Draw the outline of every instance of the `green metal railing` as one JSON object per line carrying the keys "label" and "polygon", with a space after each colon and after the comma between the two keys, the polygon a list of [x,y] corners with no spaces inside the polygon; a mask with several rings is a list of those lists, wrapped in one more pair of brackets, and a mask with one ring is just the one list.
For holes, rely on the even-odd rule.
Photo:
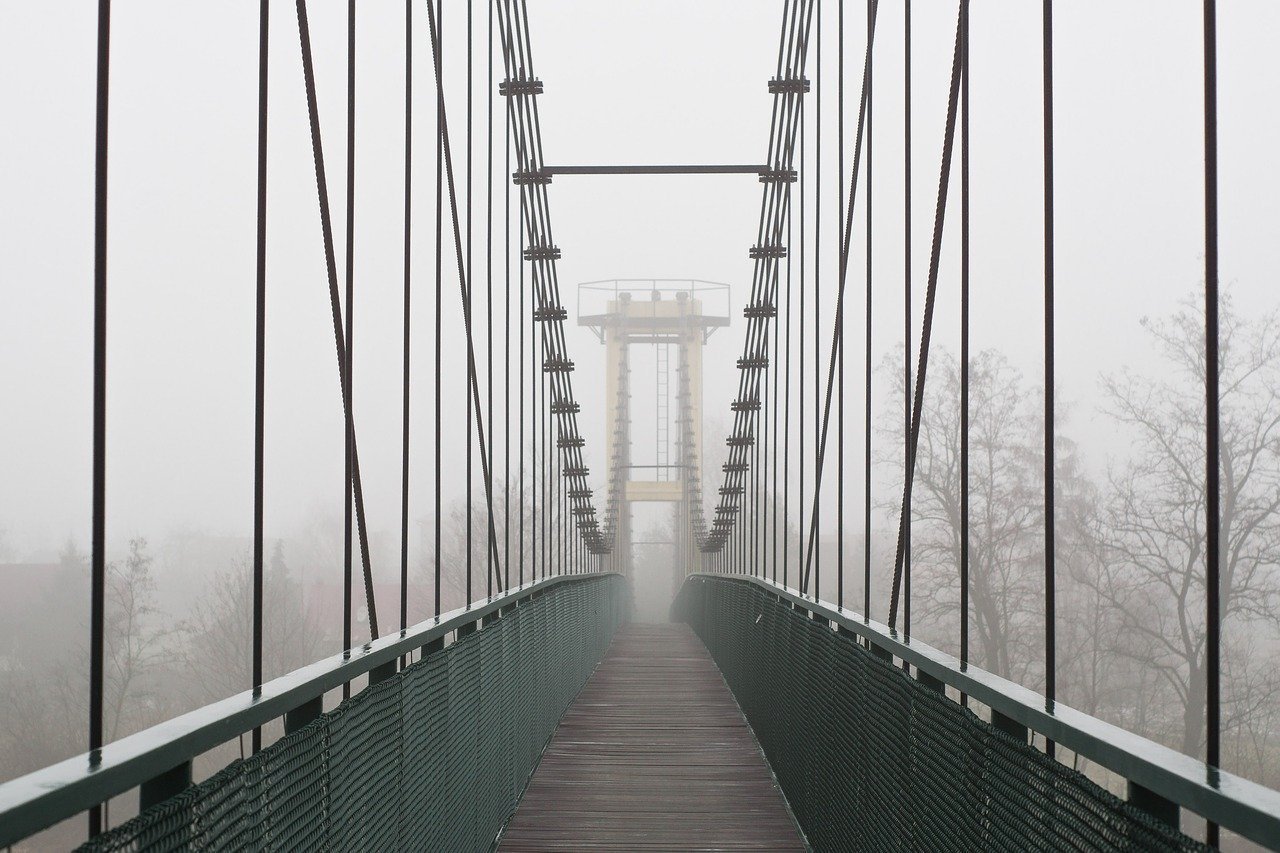
{"label": "green metal railing", "polygon": [[[1184,808],[1264,846],[1280,849],[1280,793],[1213,769],[1196,760],[1044,698],[1027,689],[959,662],[947,655],[871,621],[755,577],[694,574],[687,579],[674,606],[675,616],[690,623],[706,644],[751,725],[814,850],[1208,850],[1179,830],[1180,811]],[[1029,732],[1035,732],[1125,778],[1129,795],[1124,801],[1027,742]],[[991,723],[947,695],[946,688],[991,708]]]}
{"label": "green metal railing", "polygon": [[[264,685],[260,694],[243,693],[108,745],[97,755],[82,755],[0,786],[0,846],[8,845],[130,789],[139,788],[142,810],[137,817],[87,843],[82,849],[163,851],[193,849],[488,850],[516,803],[561,715],[585,683],[626,615],[626,583],[618,574],[556,576],[317,663]],[[286,721],[284,738],[198,784],[190,784],[193,757],[282,715]],[[323,693],[367,673],[371,685],[327,713],[320,712]],[[402,657],[421,650],[421,659],[396,671]]]}

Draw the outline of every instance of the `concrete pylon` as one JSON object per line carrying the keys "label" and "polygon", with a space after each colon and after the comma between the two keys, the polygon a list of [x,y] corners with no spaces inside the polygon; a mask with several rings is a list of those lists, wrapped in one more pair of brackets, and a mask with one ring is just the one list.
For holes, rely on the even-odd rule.
{"label": "concrete pylon", "polygon": [[[703,377],[703,348],[713,329],[728,326],[729,316],[705,313],[702,295],[712,288],[727,291],[727,286],[698,282],[645,281],[642,286],[619,286],[632,283],[609,282],[611,292],[604,313],[581,315],[578,324],[595,328],[606,350],[605,400],[611,401],[606,408],[606,457],[628,467],[615,526],[615,567],[630,577],[633,564],[632,504],[647,502],[672,503],[675,516],[675,535],[672,574],[673,586],[678,586],[687,571],[696,567],[697,546],[691,540],[691,512],[684,499],[684,478],[697,475],[676,462],[661,470],[654,466],[632,468],[630,433],[632,406],[616,404],[621,385],[631,371],[624,369],[632,343],[657,344],[675,347],[677,362],[688,376],[690,422],[679,433],[681,440],[692,442],[695,458],[702,459]],[[627,443],[616,458],[614,452],[618,440]],[[640,471],[650,472],[650,476],[635,476]]]}

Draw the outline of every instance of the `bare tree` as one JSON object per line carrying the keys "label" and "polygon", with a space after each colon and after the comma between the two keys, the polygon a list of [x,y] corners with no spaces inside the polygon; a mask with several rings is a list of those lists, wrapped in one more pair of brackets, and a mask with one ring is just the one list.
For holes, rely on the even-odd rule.
{"label": "bare tree", "polygon": [[[247,554],[234,566],[214,577],[178,630],[184,642],[179,652],[193,705],[215,701],[248,688],[252,682],[252,566]],[[300,582],[290,571],[284,559],[283,543],[277,541],[264,572],[263,669],[266,680],[291,671],[314,661],[321,655],[321,632]]]}
{"label": "bare tree", "polygon": [[[1163,320],[1142,322],[1171,377],[1148,376],[1126,369],[1102,379],[1107,413],[1133,436],[1131,455],[1109,471],[1099,569],[1088,581],[1121,618],[1127,641],[1121,651],[1158,674],[1178,705],[1181,727],[1173,741],[1187,754],[1198,754],[1203,744],[1205,720],[1205,559],[1204,320],[1200,301],[1189,299],[1180,310]],[[1280,618],[1280,515],[1280,330],[1274,312],[1246,320],[1225,297],[1221,309],[1221,615],[1227,638],[1242,638],[1260,629],[1272,636]],[[1230,731],[1249,727],[1259,714],[1260,698],[1276,695],[1274,666],[1266,673],[1239,642],[1226,643],[1224,727]]]}
{"label": "bare tree", "polygon": [[[1027,390],[1023,376],[1001,353],[988,349],[971,358],[969,377],[969,554],[972,661],[988,671],[1026,683],[1042,678],[1039,648],[1043,622],[1043,506],[1041,428],[1037,394]],[[954,646],[959,633],[961,539],[960,398],[959,363],[949,352],[939,351],[934,356],[922,417],[912,505],[913,620],[918,630],[942,646]],[[1060,437],[1058,452],[1060,501],[1088,488],[1077,471],[1074,446]],[[885,505],[896,523],[899,504],[895,501]]]}
{"label": "bare tree", "polygon": [[[0,696],[3,700],[0,729],[0,764],[6,776],[32,770],[77,753],[87,746],[86,723],[88,716],[88,617],[87,594],[82,608],[67,603],[68,590],[88,590],[88,560],[70,541],[40,600],[31,602],[30,617],[19,633],[25,645],[10,656],[10,665],[0,670]],[[131,540],[127,558],[107,564],[105,626],[104,721],[108,740],[114,740],[159,721],[167,715],[167,700],[163,688],[165,673],[165,641],[168,635],[155,602],[155,585],[145,539],[136,538]]]}
{"label": "bare tree", "polygon": [[108,738],[113,739],[140,728],[163,716],[161,706],[162,698],[155,676],[163,661],[163,644],[168,632],[160,623],[160,614],[155,602],[155,582],[152,572],[153,559],[147,552],[147,541],[137,536],[129,542],[129,553],[123,564],[117,561],[108,564],[105,625],[106,669],[105,693],[108,704],[106,719]]}

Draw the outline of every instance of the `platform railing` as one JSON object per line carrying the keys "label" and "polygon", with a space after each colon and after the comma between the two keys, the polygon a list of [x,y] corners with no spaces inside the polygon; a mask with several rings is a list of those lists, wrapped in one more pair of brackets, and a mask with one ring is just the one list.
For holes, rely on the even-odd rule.
{"label": "platform railing", "polygon": [[[851,776],[841,785],[840,774],[854,771],[829,766],[843,748],[860,742],[855,762],[870,767],[870,752],[880,749],[895,753],[885,766],[903,762],[915,773],[955,748],[953,775],[974,774],[954,792],[959,802],[934,801],[955,828],[950,840],[960,843],[964,820],[975,819],[976,844],[995,843],[987,836],[1024,807],[1016,802],[1002,818],[997,798],[1036,800],[1042,831],[1054,831],[1052,813],[1060,808],[1065,816],[1075,807],[1117,812],[1115,821],[1101,814],[1109,832],[1149,832],[1170,850],[1200,848],[1180,833],[1182,811],[1192,812],[1264,847],[1280,849],[1280,793],[1222,770],[1058,702],[1052,704],[1035,691],[972,666],[882,624],[760,577],[697,573],[688,577],[673,608],[677,618],[690,622],[708,646],[747,715],[816,850],[822,832],[838,831],[843,820],[869,821],[878,797],[858,801],[860,784]],[[1036,747],[1047,739],[1125,780],[1126,797],[1119,799]],[[882,802],[889,833],[910,832],[929,816],[911,816],[908,802]],[[1025,775],[1025,784],[991,794],[991,775],[1005,773]],[[920,740],[934,738],[927,726],[948,726],[951,734],[922,749]],[[773,736],[778,714],[789,714],[788,733]],[[969,710],[974,703],[989,709],[989,723]],[[1086,829],[1096,842],[1107,838],[1105,831]],[[806,679],[797,673],[813,663],[813,677]],[[878,707],[894,719],[872,719]],[[1002,768],[991,765],[993,752],[1001,754]],[[888,777],[865,783],[889,787]],[[862,814],[846,814],[856,802]],[[987,816],[965,814],[966,807]]]}
{"label": "platform railing", "polygon": [[[607,612],[597,614],[609,635],[624,615],[625,582],[614,573],[553,576],[526,584],[494,598],[442,614],[407,629],[316,662],[263,684],[260,690],[244,692],[177,717],[106,745],[99,752],[82,754],[0,785],[0,848],[7,847],[57,823],[136,788],[141,813],[191,788],[193,758],[282,717],[286,739],[323,716],[322,699],[328,692],[367,676],[368,687],[329,713],[334,713],[441,651],[543,599],[553,599],[563,592],[596,584],[606,587],[599,599],[607,602]],[[486,678],[511,678],[511,672],[486,673]],[[552,621],[546,630],[560,631]],[[561,617],[574,618],[568,610]],[[603,653],[603,647],[589,651]]]}

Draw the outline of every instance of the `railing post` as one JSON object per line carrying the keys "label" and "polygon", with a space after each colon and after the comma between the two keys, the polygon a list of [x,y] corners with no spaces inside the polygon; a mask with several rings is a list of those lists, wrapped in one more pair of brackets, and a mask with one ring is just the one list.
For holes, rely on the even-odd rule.
{"label": "railing post", "polygon": [[142,811],[167,800],[180,793],[192,784],[192,766],[190,761],[186,761],[143,783],[139,789],[139,810]]}
{"label": "railing post", "polygon": [[1026,744],[1028,737],[1028,728],[1023,724],[992,708],[991,715],[991,723],[997,729]]}
{"label": "railing post", "polygon": [[301,705],[286,713],[284,727],[286,736],[304,727],[320,716],[323,711],[323,696],[317,696],[305,702]]}
{"label": "railing post", "polygon": [[943,681],[918,668],[916,669],[916,678],[919,683],[924,686],[939,693],[945,693],[945,685]]}
{"label": "railing post", "polygon": [[1127,799],[1130,804],[1158,820],[1180,830],[1180,809],[1177,804],[1132,781],[1127,781]]}
{"label": "railing post", "polygon": [[392,659],[384,664],[377,666],[370,670],[369,675],[369,687],[378,683],[389,679],[397,674],[397,659]]}
{"label": "railing post", "polygon": [[888,664],[892,664],[893,660],[893,656],[891,652],[869,641],[867,647],[873,655]]}

